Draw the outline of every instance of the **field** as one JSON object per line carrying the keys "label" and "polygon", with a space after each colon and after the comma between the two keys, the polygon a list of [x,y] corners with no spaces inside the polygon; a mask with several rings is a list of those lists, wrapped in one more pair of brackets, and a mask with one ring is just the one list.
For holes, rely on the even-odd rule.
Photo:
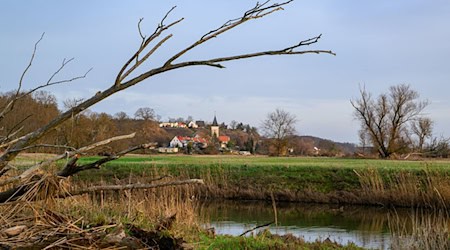
{"label": "field", "polygon": [[[415,161],[306,157],[223,156],[150,155],[131,155],[108,163],[98,170],[93,170],[82,172],[75,176],[74,181],[83,185],[89,185],[100,182],[114,184],[128,182],[132,179],[137,179],[142,183],[149,179],[167,176],[178,179],[186,179],[190,178],[203,179],[207,185],[196,188],[198,198],[254,199],[263,200],[274,198],[281,201],[289,201],[361,204],[414,207],[419,206],[428,207],[441,206],[450,207],[450,161],[442,160]],[[17,165],[42,159],[42,155],[37,155],[34,160],[33,155],[17,159]],[[100,158],[96,156],[80,158],[80,163],[88,163]]]}
{"label": "field", "polygon": [[[433,206],[450,205],[450,162],[444,160],[422,161],[405,161],[362,159],[324,158],[307,158],[289,157],[285,158],[267,157],[209,156],[165,156],[157,155],[143,156],[135,155],[119,159],[108,164],[99,170],[82,173],[75,179],[84,182],[95,182],[99,180],[106,182],[128,181],[130,177],[144,177],[153,178],[164,175],[168,175],[178,178],[199,178],[205,181],[207,185],[198,188],[198,197],[237,199],[270,199],[273,195],[276,200],[330,203],[368,204],[406,206]],[[89,163],[98,157],[89,157],[82,160]]]}

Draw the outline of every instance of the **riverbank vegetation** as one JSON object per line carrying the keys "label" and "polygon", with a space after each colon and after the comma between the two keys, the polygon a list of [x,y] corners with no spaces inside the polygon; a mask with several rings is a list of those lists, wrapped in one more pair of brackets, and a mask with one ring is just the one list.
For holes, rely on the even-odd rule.
{"label": "riverbank vegetation", "polygon": [[199,178],[205,180],[205,184],[196,188],[196,196],[203,199],[217,198],[257,200],[269,200],[273,194],[276,201],[291,201],[329,203],[356,204],[384,206],[450,208],[450,161],[404,161],[336,158],[297,158],[293,157],[285,158],[258,157],[200,156],[158,156],[140,156],[123,158],[111,163],[101,170],[87,173],[82,173],[75,178],[81,182],[101,179],[108,181],[126,180],[129,176],[154,175],[168,175],[186,178]]}
{"label": "riverbank vegetation", "polygon": [[[78,181],[55,179],[41,179],[40,183],[30,190],[21,200],[0,206],[0,247],[7,248],[11,247],[24,249],[45,248],[49,249],[72,248],[95,249],[104,248],[115,249],[119,247],[134,249],[157,247],[163,249],[281,249],[361,249],[351,244],[344,246],[329,240],[311,242],[306,242],[302,239],[292,236],[282,236],[272,235],[268,232],[246,237],[237,237],[216,235],[213,229],[204,229],[195,211],[199,201],[195,197],[195,190],[194,186],[172,187],[165,187],[147,190],[134,190],[97,192],[90,195],[76,196],[60,199],[52,195],[52,190],[64,189],[69,190],[71,186],[84,185]],[[130,175],[128,180],[122,181],[148,181],[148,175],[143,175],[139,177]],[[104,180],[98,180],[97,184],[108,183]],[[161,179],[153,182],[157,183],[165,181]]]}
{"label": "riverbank vegetation", "polygon": [[[202,228],[202,224],[195,212],[200,201],[215,199],[254,199],[282,201],[299,201],[344,204],[348,203],[414,207],[421,206],[442,211],[442,216],[448,216],[449,188],[449,165],[447,161],[435,161],[429,162],[349,159],[335,158],[293,158],[209,156],[183,156],[133,155],[107,163],[100,169],[85,171],[66,179],[57,178],[39,186],[40,203],[27,196],[29,201],[19,201],[1,207],[3,244],[17,246],[33,239],[47,246],[53,243],[55,247],[98,246],[144,246],[155,237],[164,238],[169,242],[175,242],[179,248],[210,249],[222,249],[228,246],[237,249],[259,248],[292,249],[359,249],[353,245],[344,246],[328,241],[308,243],[299,238],[293,237],[286,241],[286,236],[273,236],[268,233],[244,237],[235,237],[215,235],[214,231]],[[206,184],[198,186],[167,187],[145,190],[101,191],[90,194],[63,199],[51,197],[44,199],[49,190],[79,188],[84,188],[94,184],[99,185],[138,183],[156,183],[187,178],[202,178]],[[412,242],[418,246],[433,243],[442,246],[448,237],[448,225],[442,225],[439,238],[431,239],[427,237],[432,231],[417,230],[421,243]],[[22,166],[38,162],[49,155],[32,155],[19,156],[14,162],[19,173]],[[16,228],[26,228],[27,236],[22,233],[5,236],[5,230]],[[402,221],[396,221],[393,213],[391,227],[403,228]],[[80,164],[95,161],[97,157],[80,158]],[[407,235],[411,235],[409,231],[396,230],[399,239]],[[423,228],[418,220],[414,220],[417,229]],[[57,164],[49,168],[60,168]]]}

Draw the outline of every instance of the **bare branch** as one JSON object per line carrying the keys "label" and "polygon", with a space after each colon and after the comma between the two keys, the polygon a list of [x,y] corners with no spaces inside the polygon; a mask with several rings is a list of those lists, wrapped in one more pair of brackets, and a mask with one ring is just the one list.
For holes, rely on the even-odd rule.
{"label": "bare branch", "polygon": [[114,141],[120,140],[129,139],[133,138],[136,134],[137,133],[130,133],[132,134],[118,136],[107,139],[90,145],[85,147],[80,148],[74,153],[84,153],[89,151],[100,146],[102,146],[110,143]]}
{"label": "bare branch", "polygon": [[[146,58],[139,60],[139,56],[153,40],[157,38],[166,30],[184,20],[183,18],[177,20],[167,25],[163,24],[165,20],[168,16],[176,7],[176,5],[169,10],[161,20],[154,32],[147,38],[142,33],[140,25],[143,20],[143,18],[140,19],[138,23],[138,31],[140,36],[142,40],[141,44],[139,48],[131,58],[123,65],[116,78],[114,86],[118,87],[121,83],[123,79],[124,79],[149,57],[152,54],[170,37],[166,37],[163,41],[158,43],[152,50],[152,52],[147,53]],[[137,61],[136,62],[135,66],[124,74],[124,73],[133,61]]]}
{"label": "bare branch", "polygon": [[137,56],[136,59],[136,63],[124,73],[123,74],[120,78],[119,80],[120,82],[122,81],[137,68],[151,56],[159,47],[169,39],[172,37],[172,33],[164,38],[153,47],[143,58],[139,60]]}
{"label": "bare branch", "polygon": [[63,59],[62,65],[51,75],[47,82],[32,89],[24,93],[21,93],[22,86],[23,84],[23,80],[26,74],[31,67],[35,57],[38,45],[42,40],[45,33],[43,33],[40,38],[35,44],[33,52],[29,63],[23,72],[19,81],[18,86],[16,93],[12,99],[12,100],[8,102],[0,113],[0,120],[2,120],[6,114],[12,111],[17,101],[22,98],[31,94],[40,89],[54,85],[72,82],[86,77],[88,73],[92,70],[92,68],[87,71],[84,75],[78,76],[68,79],[61,80],[57,81],[53,81],[54,77],[56,77],[65,67],[69,63],[74,60],[74,58],[68,59],[70,60]]}
{"label": "bare branch", "polygon": [[270,226],[270,225],[276,223],[274,221],[261,225],[255,226],[254,228],[247,230],[238,236],[243,236],[247,234],[248,233],[260,228]]}
{"label": "bare branch", "polygon": [[7,165],[6,167],[1,170],[0,171],[0,177],[1,177],[5,174],[12,169],[14,168],[10,165]]}
{"label": "bare branch", "polygon": [[72,82],[81,79],[86,78],[86,77],[90,72],[94,68],[91,68],[88,70],[82,75],[78,76],[68,79],[61,80],[52,82],[51,80],[69,63],[72,59],[64,63],[63,64],[51,77],[46,83],[32,89],[24,94],[22,95],[24,96],[28,95],[40,89],[54,85],[55,85]]}
{"label": "bare branch", "polygon": [[137,184],[117,185],[95,186],[80,190],[73,191],[69,194],[64,194],[58,198],[63,198],[69,196],[75,196],[84,194],[89,193],[101,191],[120,191],[127,190],[150,189],[163,187],[174,186],[193,184],[198,184],[202,185],[205,183],[202,179],[191,179],[187,180],[184,180],[152,184]]}
{"label": "bare branch", "polygon": [[144,18],[140,18],[139,22],[138,23],[138,30],[139,34],[143,41],[142,42],[141,47],[142,45],[145,41],[146,38],[143,34],[141,30],[141,29],[140,25]]}
{"label": "bare branch", "polygon": [[[133,132],[132,134],[113,137],[78,149],[74,151],[67,151],[63,154],[59,155],[47,160],[41,162],[31,167],[19,175],[0,182],[0,186],[1,186],[22,180],[26,179],[33,175],[37,172],[41,170],[43,167],[48,166],[59,160],[64,159],[68,159],[73,157],[78,158],[77,154],[82,154],[87,152],[97,147],[105,145],[114,141],[133,138],[136,135]],[[17,150],[11,150],[10,153],[13,154],[18,154]],[[24,151],[21,147],[19,151]]]}
{"label": "bare branch", "polygon": [[104,164],[110,161],[116,160],[117,159],[127,154],[137,150],[143,149],[147,149],[154,146],[156,144],[152,143],[147,143],[149,144],[142,144],[122,151],[114,155],[111,155],[104,158],[102,158],[92,163],[87,164],[79,166],[76,163],[80,156],[76,155],[75,155],[57,175],[62,177],[66,177],[71,176],[79,172],[91,169],[98,169]]}
{"label": "bare branch", "polygon": [[209,32],[204,35],[197,41],[183,50],[176,54],[168,60],[166,61],[165,65],[166,67],[176,60],[189,51],[205,42],[222,34],[229,30],[234,28],[250,20],[260,18],[279,10],[282,10],[281,6],[285,5],[291,2],[292,0],[278,4],[274,4],[267,7],[263,7],[270,1],[267,1],[262,4],[257,3],[253,9],[246,11],[242,17],[229,20],[220,27]]}
{"label": "bare branch", "polygon": [[35,44],[34,47],[32,55],[30,59],[29,63],[23,72],[20,78],[18,86],[16,93],[16,97],[17,97],[21,90],[21,88],[23,84],[23,80],[26,74],[31,67],[35,57],[37,49],[37,47],[42,40],[45,34],[45,32],[44,32]]}
{"label": "bare branch", "polygon": [[[75,151],[77,150],[73,147],[65,145],[61,145],[43,144],[35,144],[37,145],[33,145],[26,147],[25,147],[19,151],[23,151],[35,148],[53,148],[66,149],[71,151]],[[13,150],[12,152],[14,152]]]}
{"label": "bare branch", "polygon": [[293,46],[280,50],[268,51],[258,52],[249,54],[245,54],[227,57],[222,57],[208,60],[200,61],[190,61],[172,65],[176,68],[196,65],[215,66],[213,67],[223,68],[225,67],[216,63],[222,62],[231,61],[250,58],[263,56],[274,55],[290,55],[313,54],[327,54],[336,55],[333,51],[319,50],[313,50],[297,51],[293,51],[293,49],[297,48],[304,45],[300,43],[300,44]]}
{"label": "bare branch", "polygon": [[18,98],[23,84],[23,80],[28,71],[31,67],[35,57],[37,49],[37,47],[42,40],[44,36],[45,33],[42,33],[41,37],[38,40],[34,45],[34,48],[30,59],[28,64],[22,74],[19,80],[18,86],[16,92],[16,93],[10,102],[8,102],[0,113],[0,120],[2,120],[6,114],[13,110],[15,104],[19,98]]}

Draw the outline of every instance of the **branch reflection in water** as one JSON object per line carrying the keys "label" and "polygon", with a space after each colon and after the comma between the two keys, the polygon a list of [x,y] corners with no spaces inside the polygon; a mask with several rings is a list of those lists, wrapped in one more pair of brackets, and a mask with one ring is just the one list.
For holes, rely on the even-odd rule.
{"label": "branch reflection in water", "polygon": [[[273,233],[282,235],[289,233],[302,238],[310,242],[328,239],[344,245],[351,241],[360,247],[380,249],[389,249],[393,247],[423,247],[430,242],[434,242],[433,249],[446,249],[448,243],[450,220],[448,213],[444,211],[437,212],[429,210],[399,209],[394,210],[383,208],[359,206],[348,206],[321,204],[277,203],[277,214],[278,226],[272,225],[268,229]],[[216,233],[221,234],[239,235],[244,231],[269,222],[274,221],[274,212],[271,202],[251,201],[214,201],[201,203],[196,210],[206,227],[214,227]],[[428,234],[424,225],[435,225]],[[259,228],[255,233],[263,230],[266,228]],[[428,237],[434,235],[433,240]],[[435,223],[439,221],[439,226]]]}

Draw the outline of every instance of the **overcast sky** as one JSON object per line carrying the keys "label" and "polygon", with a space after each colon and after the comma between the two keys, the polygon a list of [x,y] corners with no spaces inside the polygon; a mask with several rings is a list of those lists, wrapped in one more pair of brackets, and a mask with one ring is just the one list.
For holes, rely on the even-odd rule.
{"label": "overcast sky", "polygon": [[[299,134],[316,136],[343,142],[357,142],[358,122],[353,119],[350,99],[358,97],[359,86],[364,86],[375,95],[386,91],[390,86],[402,83],[409,84],[431,103],[425,112],[436,122],[435,135],[450,136],[450,8],[450,0],[386,0],[372,1],[350,0],[324,0],[304,1],[296,0],[282,11],[246,24],[191,51],[182,59],[198,59],[283,48],[323,33],[321,41],[307,49],[333,50],[337,55],[312,55],[265,57],[225,63],[226,69],[207,67],[194,67],[166,73],[147,80],[92,107],[93,111],[113,114],[122,110],[132,116],[139,107],[151,107],[164,118],[193,116],[197,120],[212,121],[215,111],[219,122],[235,120],[258,127],[268,112],[280,108],[296,115],[298,119],[297,130]],[[201,0],[179,1],[124,1],[112,0],[82,1],[41,1],[5,0],[0,3],[2,13],[0,17],[0,73],[0,92],[6,92],[15,88],[22,72],[27,64],[35,43],[44,31],[44,40],[40,43],[34,64],[25,81],[25,88],[30,88],[45,81],[59,66],[64,58],[74,57],[75,61],[66,68],[61,79],[84,74],[89,68],[93,68],[86,79],[49,89],[60,101],[70,98],[86,98],[110,85],[114,80],[119,69],[139,45],[140,39],[137,29],[138,18],[144,18],[141,30],[150,35],[161,18],[172,6],[177,5],[167,21],[185,17],[184,21],[170,31],[174,35],[152,59],[147,68],[160,64],[177,50],[189,45],[205,33],[221,25],[230,18],[238,17],[246,10],[254,6],[255,1],[229,0],[223,1]]]}

